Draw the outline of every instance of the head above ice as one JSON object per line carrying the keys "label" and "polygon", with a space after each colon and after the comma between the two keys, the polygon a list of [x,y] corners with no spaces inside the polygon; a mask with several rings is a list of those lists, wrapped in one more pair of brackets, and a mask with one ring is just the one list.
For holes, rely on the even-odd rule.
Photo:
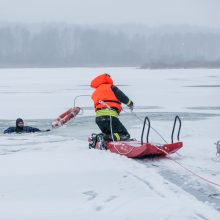
{"label": "head above ice", "polygon": [[19,128],[24,127],[24,123],[23,119],[19,118],[16,120],[16,127],[21,127]]}

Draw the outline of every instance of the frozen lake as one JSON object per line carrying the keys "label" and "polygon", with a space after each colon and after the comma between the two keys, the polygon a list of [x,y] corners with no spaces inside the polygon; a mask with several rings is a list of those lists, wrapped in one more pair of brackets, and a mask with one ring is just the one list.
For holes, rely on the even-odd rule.
{"label": "frozen lake", "polygon": [[[55,117],[69,107],[73,106],[74,98],[79,95],[90,95],[92,91],[89,84],[93,77],[103,72],[107,72],[111,75],[115,82],[127,95],[133,99],[137,110],[141,109],[149,111],[182,112],[195,110],[199,112],[205,113],[209,112],[214,113],[218,113],[220,104],[219,98],[220,88],[220,71],[206,69],[202,70],[198,69],[194,70],[148,70],[133,68],[81,68],[51,69],[0,69],[0,85],[1,119],[13,119],[18,116],[28,119],[50,119]],[[76,104],[82,107],[92,108],[92,103],[90,98],[85,96],[76,100]]]}
{"label": "frozen lake", "polygon": [[[154,128],[169,142],[175,115],[179,115],[182,121],[181,139],[185,147],[172,157],[197,174],[216,183],[220,183],[220,163],[215,160],[216,149],[214,143],[220,139],[220,70],[199,69],[191,70],[146,70],[134,68],[81,68],[51,69],[0,69],[0,101],[1,105],[0,124],[0,185],[0,218],[5,219],[74,219],[88,219],[92,217],[96,219],[109,219],[113,217],[117,219],[144,219],[152,217],[152,212],[160,207],[162,211],[154,215],[156,219],[218,219],[220,207],[220,188],[196,177],[168,159],[159,160],[157,159],[133,160],[105,152],[88,150],[87,138],[93,132],[100,132],[94,122],[94,113],[92,103],[89,96],[93,91],[89,86],[90,81],[97,75],[104,72],[109,73],[115,82],[135,103],[134,114],[129,113],[127,108],[120,118],[134,138],[140,139],[142,124],[139,118],[149,117]],[[75,96],[82,96],[76,99],[76,105],[84,109],[83,113],[66,126],[48,133],[15,135],[2,135],[3,130],[10,126],[14,126],[16,118],[22,117],[28,125],[45,129],[50,127],[52,119],[74,105]],[[150,142],[164,143],[160,137],[152,131],[150,135]],[[26,205],[30,208],[30,212],[21,211]],[[147,204],[152,211],[143,209],[143,204]],[[179,216],[179,208],[188,210]],[[10,213],[10,207],[14,207],[14,213]],[[62,207],[63,211],[57,211],[57,207]],[[138,207],[142,207],[141,212],[136,211]],[[87,212],[83,212],[82,206],[86,208]],[[39,193],[33,193],[37,187]],[[90,179],[86,179],[84,175],[88,175]],[[37,214],[33,217],[32,212]]]}

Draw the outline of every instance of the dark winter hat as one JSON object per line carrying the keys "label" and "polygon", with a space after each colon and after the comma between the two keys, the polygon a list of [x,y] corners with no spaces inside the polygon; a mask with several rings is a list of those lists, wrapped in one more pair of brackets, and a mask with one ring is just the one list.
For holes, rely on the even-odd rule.
{"label": "dark winter hat", "polygon": [[16,120],[16,127],[18,127],[18,125],[20,122],[24,123],[23,119],[19,118]]}

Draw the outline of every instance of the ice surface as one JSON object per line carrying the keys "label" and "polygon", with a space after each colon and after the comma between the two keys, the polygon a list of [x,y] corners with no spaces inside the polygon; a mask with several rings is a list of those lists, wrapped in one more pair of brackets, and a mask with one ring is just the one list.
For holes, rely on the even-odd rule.
{"label": "ice surface", "polygon": [[[120,220],[127,219],[176,219],[180,220],[203,219],[215,220],[220,218],[219,187],[213,186],[194,176],[183,169],[172,161],[167,159],[156,159],[134,160],[104,151],[92,150],[88,149],[87,137],[93,132],[100,132],[94,122],[94,113],[92,109],[92,103],[89,97],[85,96],[77,99],[76,104],[84,109],[84,113],[66,126],[48,133],[13,135],[0,135],[0,219],[33,220],[46,219],[116,219]],[[57,117],[61,113],[74,105],[74,97],[81,95],[90,95],[92,91],[89,87],[90,80],[99,73],[107,72],[111,75],[115,82],[135,103],[135,115],[130,114],[127,109],[121,114],[121,119],[133,137],[140,139],[142,123],[136,116],[143,119],[146,114],[151,120],[152,126],[160,132],[169,143],[174,116],[179,114],[183,123],[181,136],[184,146],[178,153],[170,156],[198,174],[210,180],[220,184],[220,163],[214,160],[216,152],[215,142],[220,139],[219,127],[220,123],[220,88],[211,86],[220,84],[220,70],[142,70],[134,68],[73,68],[71,69],[0,69],[0,101],[1,105],[0,120],[0,128],[1,132],[9,126],[13,126],[16,118],[20,117],[24,118],[26,124],[44,129],[49,127],[52,119]],[[163,142],[152,130],[149,137],[151,142]]]}

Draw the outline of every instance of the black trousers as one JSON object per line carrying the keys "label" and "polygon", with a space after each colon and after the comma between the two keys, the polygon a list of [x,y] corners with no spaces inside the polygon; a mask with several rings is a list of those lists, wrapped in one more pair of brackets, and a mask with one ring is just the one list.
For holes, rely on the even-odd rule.
{"label": "black trousers", "polygon": [[128,140],[130,137],[130,135],[127,130],[117,117],[103,116],[99,116],[97,117],[96,118],[96,123],[104,135],[104,139],[107,140],[112,140],[112,137],[110,124],[110,120],[112,120],[112,129],[113,133],[114,141],[124,140]]}

